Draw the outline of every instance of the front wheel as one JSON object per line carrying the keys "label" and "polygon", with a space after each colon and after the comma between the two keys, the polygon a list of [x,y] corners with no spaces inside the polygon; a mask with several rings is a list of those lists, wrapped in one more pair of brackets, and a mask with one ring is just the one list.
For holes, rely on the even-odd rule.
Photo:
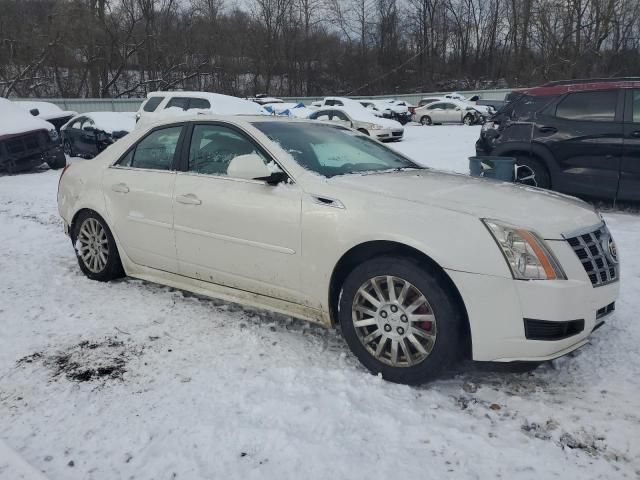
{"label": "front wheel", "polygon": [[424,115],[426,116],[421,117],[420,121],[421,125],[432,125],[433,123],[431,117],[427,116],[429,115]]}
{"label": "front wheel", "polygon": [[65,139],[63,143],[63,149],[65,154],[71,157],[75,156],[75,152],[74,152],[72,143],[69,139]]}
{"label": "front wheel", "polygon": [[100,281],[107,281],[124,276],[122,265],[114,238],[103,219],[93,211],[83,211],[75,221],[72,239],[80,268],[89,279]]}
{"label": "front wheel", "polygon": [[349,274],[344,283],[339,305],[339,317],[343,334],[349,347],[365,367],[375,374],[381,373],[383,378],[397,383],[418,384],[434,379],[458,358],[463,350],[462,314],[450,291],[443,274],[427,264],[421,264],[402,257],[385,256],[370,260],[358,266]]}
{"label": "front wheel", "polygon": [[[546,189],[551,188],[551,179],[549,171],[546,166],[539,159],[526,156],[516,157],[516,165],[528,167],[530,171],[528,176],[535,179],[535,183],[538,187]],[[518,182],[522,184],[527,182]],[[517,178],[516,181],[521,180]]]}
{"label": "front wheel", "polygon": [[463,119],[464,126],[465,125],[469,126],[472,125],[474,123],[474,119],[473,116],[468,114]]}

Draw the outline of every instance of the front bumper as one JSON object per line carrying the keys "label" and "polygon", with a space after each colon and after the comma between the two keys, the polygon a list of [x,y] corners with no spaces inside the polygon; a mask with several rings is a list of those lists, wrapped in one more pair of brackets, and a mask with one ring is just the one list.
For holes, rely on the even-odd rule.
{"label": "front bumper", "polygon": [[[556,256],[565,269],[570,280],[536,281],[520,281],[509,278],[476,274],[457,271],[447,271],[462,296],[468,315],[472,340],[472,360],[501,362],[522,361],[541,361],[550,360],[566,354],[588,342],[588,336],[604,321],[612,317],[611,312],[602,311],[616,301],[619,291],[619,281],[594,288],[586,273],[569,245],[563,241],[549,241]],[[556,340],[528,340],[525,330],[525,319],[566,324],[578,320],[584,320],[582,331]]]}
{"label": "front bumper", "polygon": [[404,129],[382,129],[380,130],[371,130],[371,135],[379,140],[384,141],[394,141],[401,140],[403,137]]}

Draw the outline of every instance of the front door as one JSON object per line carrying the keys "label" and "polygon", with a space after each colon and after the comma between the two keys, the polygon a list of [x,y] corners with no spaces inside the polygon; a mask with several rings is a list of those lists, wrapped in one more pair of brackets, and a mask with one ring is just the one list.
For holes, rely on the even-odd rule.
{"label": "front door", "polygon": [[622,102],[617,89],[569,93],[556,104],[547,108],[537,116],[533,131],[533,141],[546,145],[551,152],[559,172],[553,188],[567,193],[613,199],[617,193],[620,165],[623,148]]}
{"label": "front door", "polygon": [[243,131],[222,123],[204,123],[193,126],[187,170],[177,175],[174,199],[174,222],[180,273],[190,277],[294,302],[300,302],[300,222],[302,193],[298,185],[287,183],[271,186],[262,181],[234,178],[227,175],[227,168],[234,157],[251,153],[259,154],[267,164],[271,161],[266,153]]}
{"label": "front door", "polygon": [[620,171],[620,182],[618,194],[618,199],[629,201],[640,201],[640,89],[626,90],[625,111],[624,140],[624,145]]}
{"label": "front door", "polygon": [[173,225],[173,193],[176,176],[174,163],[178,156],[183,126],[175,125],[154,129],[133,147],[114,165],[106,170],[103,179],[103,188],[108,212],[119,241],[128,257],[137,264],[174,273],[178,272]]}

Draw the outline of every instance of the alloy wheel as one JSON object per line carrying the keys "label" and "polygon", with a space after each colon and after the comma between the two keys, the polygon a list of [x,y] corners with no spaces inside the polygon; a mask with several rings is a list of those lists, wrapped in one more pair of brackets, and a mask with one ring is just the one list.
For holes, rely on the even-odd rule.
{"label": "alloy wheel", "polygon": [[375,358],[388,365],[395,367],[410,367],[423,362],[430,354],[435,344],[437,331],[435,314],[425,296],[419,289],[404,279],[393,276],[378,276],[367,280],[358,290],[352,303],[352,319],[358,338],[367,351]]}
{"label": "alloy wheel", "polygon": [[98,220],[90,217],[85,220],[80,227],[76,243],[76,249],[79,255],[87,269],[94,273],[99,273],[103,271],[107,264],[109,256],[109,249],[107,233],[104,228]]}

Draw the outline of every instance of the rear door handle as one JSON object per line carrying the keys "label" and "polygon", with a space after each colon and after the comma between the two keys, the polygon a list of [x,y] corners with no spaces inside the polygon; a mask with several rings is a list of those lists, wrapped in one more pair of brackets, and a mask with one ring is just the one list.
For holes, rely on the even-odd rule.
{"label": "rear door handle", "polygon": [[636,131],[631,132],[630,136],[632,137],[639,138],[640,138],[640,130],[636,130]]}
{"label": "rear door handle", "polygon": [[548,126],[542,126],[538,128],[540,132],[545,133],[555,133],[558,131],[556,127]]}
{"label": "rear door handle", "polygon": [[196,195],[192,194],[187,194],[185,195],[180,195],[176,196],[176,201],[183,204],[190,205],[198,205],[202,204],[202,202]]}
{"label": "rear door handle", "polygon": [[130,190],[128,186],[126,184],[122,183],[117,183],[119,184],[113,184],[111,188],[114,192],[123,193],[128,193]]}

